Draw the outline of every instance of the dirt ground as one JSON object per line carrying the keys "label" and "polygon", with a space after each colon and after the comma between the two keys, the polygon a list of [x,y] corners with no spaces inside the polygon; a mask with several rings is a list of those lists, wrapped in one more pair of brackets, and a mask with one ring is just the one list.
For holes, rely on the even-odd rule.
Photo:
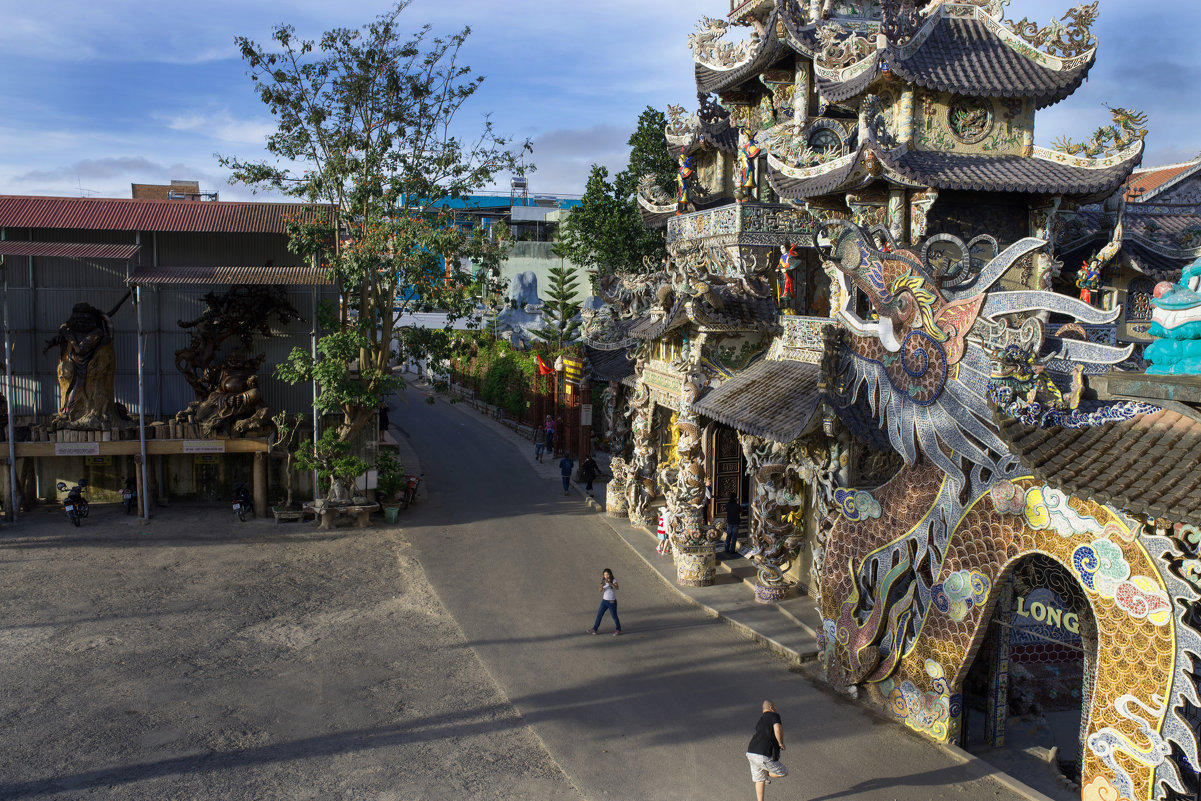
{"label": "dirt ground", "polygon": [[262,521],[239,524],[229,509],[173,506],[145,525],[113,508],[96,506],[81,528],[74,529],[59,510],[43,509],[0,532],[0,799],[449,799],[575,799],[580,797],[498,688],[430,587],[399,527],[327,531]]}

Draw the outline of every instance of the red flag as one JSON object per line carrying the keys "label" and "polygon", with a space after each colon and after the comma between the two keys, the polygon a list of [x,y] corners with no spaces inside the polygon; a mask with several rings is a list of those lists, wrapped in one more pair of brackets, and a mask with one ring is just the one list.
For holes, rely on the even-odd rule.
{"label": "red flag", "polygon": [[553,369],[547,366],[539,354],[536,354],[537,361],[539,369],[539,373],[542,375],[550,375],[554,373]]}

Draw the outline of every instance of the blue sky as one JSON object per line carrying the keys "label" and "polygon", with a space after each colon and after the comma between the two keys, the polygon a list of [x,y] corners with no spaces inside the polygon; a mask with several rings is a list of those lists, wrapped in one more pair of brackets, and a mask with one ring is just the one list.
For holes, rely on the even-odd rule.
{"label": "blue sky", "polygon": [[[357,27],[389,7],[385,2],[309,0],[210,0],[200,3],[171,0],[38,0],[0,0],[4,22],[0,77],[0,193],[129,197],[129,183],[165,183],[172,179],[200,179],[203,189],[220,191],[223,199],[250,198],[248,188],[228,185],[214,153],[256,158],[273,123],[253,91],[232,41],[236,34],[267,41],[273,24],[287,22],[312,38],[331,27]],[[402,28],[412,30],[427,22],[444,34],[469,24],[473,31],[462,57],[486,82],[461,117],[467,123],[489,113],[499,132],[534,141],[533,193],[580,193],[592,162],[623,168],[628,139],[641,109],[676,104],[694,107],[695,90],[686,38],[701,15],[720,16],[729,10],[728,0],[511,0],[505,4],[479,0],[414,0],[402,17]],[[1109,119],[1103,103],[1146,110],[1151,126],[1145,166],[1187,160],[1201,151],[1199,85],[1201,81],[1201,5],[1195,0],[1101,0],[1101,17],[1095,28],[1102,49],[1088,81],[1073,97],[1039,114],[1035,138],[1045,146],[1064,133],[1081,140]],[[1041,0],[1013,0],[1006,16],[1045,23],[1072,3]]]}

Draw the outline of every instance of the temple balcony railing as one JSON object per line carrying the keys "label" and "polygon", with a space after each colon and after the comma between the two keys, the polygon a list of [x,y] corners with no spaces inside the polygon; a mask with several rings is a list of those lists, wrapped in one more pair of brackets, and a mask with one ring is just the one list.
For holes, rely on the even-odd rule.
{"label": "temple balcony railing", "polygon": [[724,206],[671,217],[667,222],[666,239],[668,247],[711,246],[722,247],[737,246],[751,248],[777,248],[781,245],[791,244],[800,247],[812,247],[817,221],[803,209],[783,204],[745,203],[732,203]]}
{"label": "temple balcony railing", "polygon": [[820,364],[825,348],[824,332],[828,328],[839,325],[836,319],[828,317],[809,316],[781,313],[779,319],[781,330],[770,351],[769,358],[799,361],[811,364]]}

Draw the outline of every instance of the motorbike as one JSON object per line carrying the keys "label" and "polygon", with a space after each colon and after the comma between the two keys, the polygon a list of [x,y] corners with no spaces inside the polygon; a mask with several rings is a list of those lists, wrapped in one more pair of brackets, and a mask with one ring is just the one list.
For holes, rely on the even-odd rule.
{"label": "motorbike", "polygon": [[233,510],[237,514],[239,521],[245,522],[246,514],[251,512],[251,497],[243,482],[239,482],[234,485],[233,500]]}
{"label": "motorbike", "polygon": [[74,526],[79,527],[83,518],[88,516],[90,509],[88,503],[81,493],[87,485],[86,480],[80,479],[76,485],[68,490],[66,483],[60,482],[56,485],[59,491],[67,491],[67,495],[62,502],[64,510]]}
{"label": "motorbike", "polygon": [[422,476],[414,475],[408,475],[404,495],[404,508],[407,508],[415,499],[417,490],[421,480]]}
{"label": "motorbike", "polygon": [[135,513],[136,508],[137,498],[136,483],[135,478],[130,477],[125,480],[124,487],[122,491],[122,496],[125,512],[127,515]]}

